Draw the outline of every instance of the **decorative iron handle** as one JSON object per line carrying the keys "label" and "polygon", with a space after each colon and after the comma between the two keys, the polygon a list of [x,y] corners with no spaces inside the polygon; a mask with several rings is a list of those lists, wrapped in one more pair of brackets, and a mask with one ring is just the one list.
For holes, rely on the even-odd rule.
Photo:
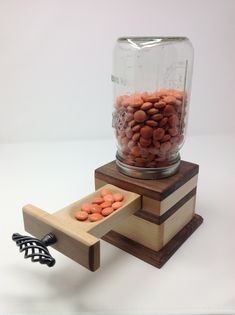
{"label": "decorative iron handle", "polygon": [[14,233],[12,236],[12,240],[16,242],[16,244],[19,248],[19,252],[24,252],[24,258],[31,258],[32,263],[33,262],[38,262],[42,264],[46,264],[49,268],[50,267],[54,266],[56,261],[55,260],[51,255],[48,249],[47,250],[47,246],[51,245],[57,242],[57,240],[54,234],[52,233],[46,234],[40,241],[39,239],[28,236],[23,236],[18,233]]}

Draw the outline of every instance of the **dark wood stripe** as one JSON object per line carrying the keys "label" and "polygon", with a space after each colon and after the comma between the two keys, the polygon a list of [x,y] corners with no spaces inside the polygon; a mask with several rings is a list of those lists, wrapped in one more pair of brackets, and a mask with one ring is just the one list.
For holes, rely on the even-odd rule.
{"label": "dark wood stripe", "polygon": [[158,216],[143,210],[138,210],[138,211],[134,213],[134,215],[141,218],[145,220],[159,225],[163,223],[165,221],[189,200],[194,196],[196,195],[196,187],[192,190],[180,200],[161,216]]}
{"label": "dark wood stripe", "polygon": [[111,231],[101,238],[102,239],[138,258],[158,268],[161,268],[177,250],[191,235],[203,222],[203,218],[199,215],[195,214],[192,220],[180,231],[159,251],[155,251],[136,242],[116,232]]}
{"label": "dark wood stripe", "polygon": [[89,259],[89,270],[94,271],[96,271],[100,266],[100,241],[96,243],[89,247],[89,253],[88,251]]}
{"label": "dark wood stripe", "polygon": [[123,189],[134,192],[138,194],[146,196],[156,200],[160,201],[168,197],[172,193],[187,182],[199,172],[199,166],[196,164],[184,161],[181,161],[180,167],[178,173],[170,177],[162,179],[156,180],[146,180],[136,179],[125,175],[120,173],[117,169],[115,160],[95,170],[95,178],[99,179],[107,183],[112,184]]}

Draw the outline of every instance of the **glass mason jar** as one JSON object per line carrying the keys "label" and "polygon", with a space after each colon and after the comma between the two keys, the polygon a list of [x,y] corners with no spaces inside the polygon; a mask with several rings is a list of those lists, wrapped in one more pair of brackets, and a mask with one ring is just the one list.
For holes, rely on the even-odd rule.
{"label": "glass mason jar", "polygon": [[180,156],[179,151],[184,141],[188,114],[193,62],[193,48],[189,40],[185,37],[125,37],[117,40],[114,50],[112,79],[113,83],[114,106],[112,126],[115,130],[117,142],[117,150],[116,161],[119,171],[132,177],[147,179],[156,179],[171,176],[178,171],[180,163]]}

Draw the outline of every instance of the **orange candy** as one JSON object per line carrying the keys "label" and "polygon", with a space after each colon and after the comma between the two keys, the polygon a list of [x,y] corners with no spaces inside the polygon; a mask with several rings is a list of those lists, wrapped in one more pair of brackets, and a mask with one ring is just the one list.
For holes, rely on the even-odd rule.
{"label": "orange candy", "polygon": [[129,105],[132,105],[130,106],[137,108],[139,107],[143,104],[143,100],[140,93],[135,93],[129,96]]}
{"label": "orange candy", "polygon": [[89,215],[89,219],[91,222],[95,222],[100,220],[104,218],[103,217],[100,213],[94,213]]}
{"label": "orange candy", "polygon": [[104,202],[104,199],[100,197],[95,197],[92,201],[92,203],[96,204],[100,204]]}
{"label": "orange candy", "polygon": [[[139,167],[162,167],[164,160],[166,165],[169,163],[169,157],[179,150],[179,142],[175,142],[173,146],[169,145],[174,141],[173,137],[183,137],[185,129],[185,116],[187,113],[187,96],[185,92],[177,89],[162,88],[155,91],[140,93],[133,93],[127,97],[128,99],[127,106],[121,105],[115,108],[115,115],[125,117],[126,124],[121,128],[116,123],[115,130],[119,145],[118,152],[123,162],[129,165]],[[149,153],[154,154],[154,158],[150,160],[141,153],[143,148],[147,149]],[[125,96],[117,97],[117,103],[120,103]],[[164,142],[171,142],[166,144]]]}
{"label": "orange candy", "polygon": [[116,203],[115,201],[112,205],[112,207],[115,211],[116,210],[123,206],[123,203],[118,201]]}
{"label": "orange candy", "polygon": [[119,201],[119,202],[123,200],[124,198],[123,194],[119,193],[115,193],[113,196],[115,202]]}
{"label": "orange candy", "polygon": [[149,126],[145,126],[141,128],[140,133],[143,138],[148,139],[152,137],[153,133],[153,128],[152,128]]}
{"label": "orange candy", "polygon": [[131,152],[135,157],[139,157],[141,153],[140,152],[140,148],[138,146],[134,146],[131,150]]}
{"label": "orange candy", "polygon": [[106,207],[108,208],[104,208],[101,213],[103,216],[107,216],[111,214],[114,210],[112,207]]}
{"label": "orange candy", "polygon": [[105,188],[100,191],[100,196],[94,197],[91,201],[91,203],[83,203],[81,206],[81,210],[76,212],[74,215],[75,218],[80,221],[86,221],[95,222],[101,220],[105,217],[109,215],[119,208],[122,207],[123,203],[124,196],[121,192],[117,192],[113,194],[111,190]]}
{"label": "orange candy", "polygon": [[172,96],[168,95],[170,96],[166,96],[164,99],[165,102],[169,104],[173,104],[173,106],[176,102],[176,97]]}
{"label": "orange candy", "polygon": [[145,110],[144,111],[151,109],[153,106],[154,105],[150,102],[146,102],[141,106],[141,110]]}
{"label": "orange candy", "polygon": [[91,204],[87,203],[85,203],[81,205],[81,211],[84,211],[88,213],[91,213]]}
{"label": "orange candy", "polygon": [[102,209],[102,207],[100,205],[96,204],[92,204],[90,210],[91,208],[91,212],[94,213],[100,213]]}
{"label": "orange candy", "polygon": [[114,202],[114,198],[112,194],[108,194],[106,195],[105,195],[103,199],[105,200],[103,201],[107,201]]}
{"label": "orange candy", "polygon": [[163,128],[158,128],[154,130],[153,135],[153,140],[156,141],[160,140],[164,137],[165,131]]}
{"label": "orange candy", "polygon": [[137,122],[145,122],[143,121],[147,120],[148,116],[146,115],[145,111],[141,110],[139,110],[135,112],[134,116],[134,120]]}
{"label": "orange candy", "polygon": [[88,218],[88,213],[85,211],[79,211],[75,213],[75,217],[77,220],[84,221]]}
{"label": "orange candy", "polygon": [[112,204],[112,202],[110,201],[106,201],[104,202],[100,205],[102,208],[106,208],[111,206]]}
{"label": "orange candy", "polygon": [[101,197],[104,197],[105,195],[112,194],[112,192],[108,189],[102,189],[101,192]]}

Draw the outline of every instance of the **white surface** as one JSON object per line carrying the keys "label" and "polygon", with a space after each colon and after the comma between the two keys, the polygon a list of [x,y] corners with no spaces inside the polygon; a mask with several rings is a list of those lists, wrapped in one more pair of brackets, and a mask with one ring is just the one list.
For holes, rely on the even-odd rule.
{"label": "white surface", "polygon": [[101,0],[97,1],[87,0],[0,0],[0,142],[34,140],[65,140],[102,137],[107,138],[110,134],[112,94],[111,75],[112,51],[116,37],[136,35],[184,35],[190,37],[195,49],[195,57],[189,126],[189,134],[194,135],[235,131],[233,98],[230,92],[234,90],[235,56],[235,0],[229,0]]}
{"label": "white surface", "polygon": [[188,138],[182,152],[182,158],[200,164],[199,182],[197,196],[197,212],[204,217],[204,223],[174,255],[162,269],[158,269],[104,242],[101,248],[101,268],[93,274],[51,248],[51,253],[58,260],[54,268],[49,268],[24,259],[10,238],[13,232],[24,233],[22,221],[21,206],[30,202],[49,212],[52,212],[80,198],[94,189],[93,178],[94,169],[112,160],[114,156],[115,148],[111,140],[103,141],[24,144],[0,144],[0,208],[2,216],[0,222],[1,238],[0,283],[0,314],[36,314],[40,315],[97,314],[235,314],[235,233],[234,192],[235,182],[234,159],[235,152],[234,137],[198,137]]}

